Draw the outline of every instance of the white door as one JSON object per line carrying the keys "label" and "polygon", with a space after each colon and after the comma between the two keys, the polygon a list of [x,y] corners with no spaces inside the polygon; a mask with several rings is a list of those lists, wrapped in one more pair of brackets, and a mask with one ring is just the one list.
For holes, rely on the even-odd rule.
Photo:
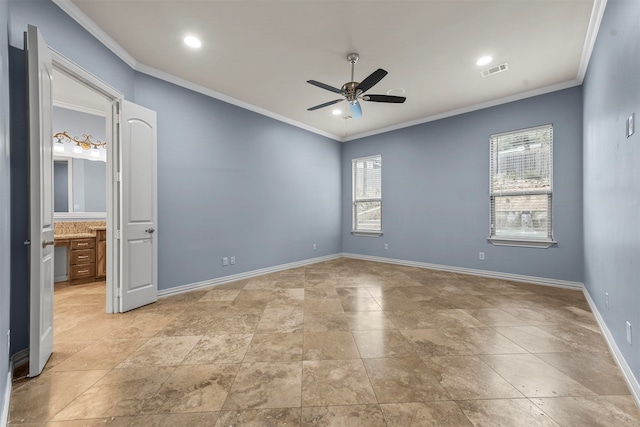
{"label": "white door", "polygon": [[120,311],[125,312],[156,301],[157,297],[157,228],[156,153],[157,137],[156,112],[127,101],[123,101],[121,118],[122,134],[121,144],[122,186],[120,203],[122,215],[121,230],[122,277],[120,297]]}
{"label": "white door", "polygon": [[53,350],[53,315],[54,263],[53,180],[52,83],[52,59],[46,43],[36,27],[28,26],[26,44],[28,63],[29,140],[30,156],[29,160],[30,198],[30,281],[29,376],[34,377],[41,373]]}

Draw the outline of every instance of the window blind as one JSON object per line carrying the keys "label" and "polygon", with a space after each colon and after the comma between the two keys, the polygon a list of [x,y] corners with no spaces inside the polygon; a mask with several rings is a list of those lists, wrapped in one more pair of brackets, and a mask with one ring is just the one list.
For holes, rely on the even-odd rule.
{"label": "window blind", "polygon": [[358,231],[381,231],[381,155],[352,159],[353,219],[353,230]]}
{"label": "window blind", "polygon": [[494,135],[490,139],[491,237],[507,237],[527,240],[552,239],[552,159],[553,129],[552,124],[538,127]]}

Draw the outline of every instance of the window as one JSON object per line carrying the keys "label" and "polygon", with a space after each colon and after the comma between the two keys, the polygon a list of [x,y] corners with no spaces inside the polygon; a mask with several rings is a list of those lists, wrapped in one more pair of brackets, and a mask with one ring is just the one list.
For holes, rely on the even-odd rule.
{"label": "window", "polygon": [[381,220],[381,155],[352,159],[353,215],[353,234],[378,235],[382,235]]}
{"label": "window", "polygon": [[553,131],[552,124],[538,127],[494,135],[490,139],[491,150],[490,159],[490,181],[491,227],[490,240],[495,244],[542,247],[549,247],[554,243],[552,237],[552,151]]}

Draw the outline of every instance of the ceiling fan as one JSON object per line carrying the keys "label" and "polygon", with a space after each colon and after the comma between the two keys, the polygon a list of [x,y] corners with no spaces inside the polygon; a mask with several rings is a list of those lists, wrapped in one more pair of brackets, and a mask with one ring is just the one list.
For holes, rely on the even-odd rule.
{"label": "ceiling fan", "polygon": [[313,80],[306,81],[313,85],[332,92],[340,94],[343,98],[338,99],[314,106],[308,109],[309,112],[335,104],[345,99],[348,101],[352,117],[358,119],[362,117],[362,111],[359,100],[367,101],[389,103],[404,103],[407,97],[388,95],[365,95],[365,92],[369,90],[388,74],[384,69],[378,69],[372,73],[360,83],[354,81],[354,67],[360,56],[356,53],[351,53],[347,55],[347,60],[351,65],[351,81],[344,84],[341,89]]}

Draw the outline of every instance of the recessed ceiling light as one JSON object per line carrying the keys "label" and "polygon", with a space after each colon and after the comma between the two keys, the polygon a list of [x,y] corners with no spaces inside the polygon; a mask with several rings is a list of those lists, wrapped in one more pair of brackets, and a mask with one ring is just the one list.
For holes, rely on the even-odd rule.
{"label": "recessed ceiling light", "polygon": [[387,91],[387,95],[394,96],[401,96],[405,94],[405,89],[401,88],[395,88]]}
{"label": "recessed ceiling light", "polygon": [[334,109],[332,112],[333,115],[337,116],[341,114],[343,112],[339,109]]}
{"label": "recessed ceiling light", "polygon": [[200,48],[202,44],[200,40],[197,37],[193,36],[186,36],[184,39],[184,43],[188,46],[194,48]]}
{"label": "recessed ceiling light", "polygon": [[481,66],[486,65],[492,62],[493,58],[490,56],[483,56],[477,60],[476,65]]}

